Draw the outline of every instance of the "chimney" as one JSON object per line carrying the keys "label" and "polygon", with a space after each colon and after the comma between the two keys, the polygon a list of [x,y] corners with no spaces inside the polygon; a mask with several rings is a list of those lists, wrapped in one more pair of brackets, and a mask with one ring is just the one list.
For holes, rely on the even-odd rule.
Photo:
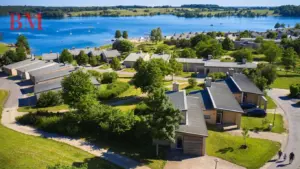
{"label": "chimney", "polygon": [[205,87],[211,87],[212,79],[211,77],[206,77],[205,82]]}
{"label": "chimney", "polygon": [[235,69],[231,68],[229,70],[229,76],[233,76],[234,72],[234,70]]}
{"label": "chimney", "polygon": [[174,92],[178,92],[179,90],[179,83],[175,82],[173,84],[173,90]]}
{"label": "chimney", "polygon": [[212,59],[212,55],[208,55],[207,60],[211,60]]}
{"label": "chimney", "polygon": [[242,60],[242,64],[246,64],[247,60],[248,59],[244,58]]}

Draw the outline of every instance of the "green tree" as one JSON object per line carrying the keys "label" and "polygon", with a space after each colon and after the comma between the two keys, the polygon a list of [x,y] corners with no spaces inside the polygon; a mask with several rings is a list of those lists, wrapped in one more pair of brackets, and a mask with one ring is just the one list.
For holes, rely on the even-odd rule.
{"label": "green tree", "polygon": [[266,90],[267,84],[267,79],[261,76],[258,76],[254,78],[254,82],[259,89],[263,91],[265,88]]}
{"label": "green tree", "polygon": [[88,63],[89,59],[88,55],[83,52],[85,51],[80,51],[79,55],[76,57],[77,64],[80,65],[86,65]]}
{"label": "green tree", "polygon": [[85,97],[85,95],[90,95],[96,98],[95,89],[96,89],[94,85],[91,81],[90,79],[90,75],[87,73],[85,73],[81,70],[79,70],[75,72],[72,72],[69,76],[64,78],[62,81],[62,93],[64,101],[67,104],[71,107],[73,108],[77,108],[77,107],[80,102],[82,97]]}
{"label": "green tree", "polygon": [[[172,75],[179,75],[181,74],[183,70],[183,66],[181,62],[180,64],[175,58],[171,58],[169,61],[169,64],[171,68],[171,71]],[[173,80],[173,77],[172,78]]]}
{"label": "green tree", "polygon": [[133,50],[134,48],[134,47],[133,43],[127,40],[116,40],[118,41],[114,42],[113,47],[113,49],[117,49],[118,51],[125,52],[129,52]]}
{"label": "green tree", "polygon": [[276,28],[280,28],[281,24],[280,26],[280,23],[277,22],[274,27],[274,28],[278,29]]}
{"label": "green tree", "polygon": [[223,49],[226,50],[233,50],[234,48],[234,44],[232,40],[227,37],[223,40],[222,45]]}
{"label": "green tree", "polygon": [[254,42],[257,43],[261,43],[265,40],[264,39],[262,36],[258,36],[258,38],[257,36]]}
{"label": "green tree", "polygon": [[199,34],[191,38],[191,43],[192,47],[194,47],[201,41],[207,41],[211,39],[211,37],[204,34]]}
{"label": "green tree", "polygon": [[296,23],[295,25],[295,29],[300,29],[300,23]]}
{"label": "green tree", "polygon": [[188,81],[190,87],[192,87],[192,88],[197,86],[197,82],[196,79],[192,78],[189,78]]}
{"label": "green tree", "polygon": [[48,92],[42,93],[37,101],[37,107],[41,108],[46,107],[56,106],[62,104],[63,102],[61,92],[58,92],[50,91]]}
{"label": "green tree", "polygon": [[277,32],[268,32],[267,37],[269,39],[273,39],[277,38],[278,34]]}
{"label": "green tree", "polygon": [[144,92],[152,92],[154,89],[159,88],[163,86],[163,82],[164,78],[163,74],[159,66],[150,64],[152,61],[146,62],[140,65],[138,70],[136,74],[134,75],[133,80],[133,84],[138,88],[142,88],[140,89]]}
{"label": "green tree", "polygon": [[127,31],[123,31],[122,37],[125,39],[128,39],[128,32]]}
{"label": "green tree", "polygon": [[293,69],[295,69],[297,61],[297,54],[293,48],[291,47],[290,47],[285,50],[281,59],[282,64],[284,65],[286,70],[288,70],[292,68]]}
{"label": "green tree", "polygon": [[120,60],[116,57],[115,56],[112,60],[111,64],[111,68],[114,70],[120,70],[121,69],[121,65]]}
{"label": "green tree", "polygon": [[164,89],[160,88],[157,89],[152,92],[154,93],[150,93],[147,100],[146,99],[146,104],[149,108],[152,113],[151,124],[151,131],[153,139],[170,141],[174,143],[175,141],[175,137],[176,131],[182,118],[181,112],[173,107],[165,93]]}
{"label": "green tree", "polygon": [[8,65],[12,63],[17,61],[17,56],[15,52],[16,51],[10,50],[9,50],[5,52],[1,58],[0,56],[0,67],[4,65]]}
{"label": "green tree", "polygon": [[244,141],[244,145],[246,149],[247,147],[247,141],[246,143],[247,139],[248,137],[249,139],[249,129],[247,128],[243,128],[242,134]]}
{"label": "green tree", "polygon": [[24,47],[26,51],[27,55],[28,54],[30,53],[30,49],[29,44],[26,37],[23,35],[19,35],[17,39],[17,41],[15,45],[17,46],[15,47]]}
{"label": "green tree", "polygon": [[180,52],[180,57],[183,58],[197,58],[196,51],[190,48],[186,48]]}
{"label": "green tree", "polygon": [[116,30],[115,35],[116,40],[117,39],[121,37],[122,35],[120,30]]}
{"label": "green tree", "polygon": [[232,53],[231,54],[232,57],[235,58],[236,63],[237,62],[242,62],[242,58],[243,60],[244,58],[248,60],[246,61],[252,62],[253,60],[252,51],[250,49],[244,48],[239,50],[238,50]]}
{"label": "green tree", "polygon": [[97,66],[98,64],[98,62],[97,57],[92,55],[93,56],[90,56],[89,60],[89,64],[92,66]]}
{"label": "green tree", "polygon": [[155,51],[155,53],[160,54],[164,53],[168,53],[169,49],[169,46],[165,44],[162,44],[158,45]]}
{"label": "green tree", "polygon": [[282,50],[279,46],[275,45],[270,46],[266,51],[265,49],[264,54],[266,57],[266,61],[270,62],[268,63],[273,63],[277,61],[277,59],[279,59],[282,55]]}
{"label": "green tree", "polygon": [[257,69],[259,69],[255,71],[257,71],[257,74],[261,75],[263,77],[267,80],[267,85],[270,85],[276,80],[277,76],[277,69],[275,65],[269,64],[259,64]]}
{"label": "green tree", "polygon": [[73,57],[71,53],[66,49],[64,49],[61,54],[59,58],[60,62],[64,63],[68,62],[66,63],[72,63],[73,59]]}
{"label": "green tree", "polygon": [[223,54],[223,51],[222,46],[217,40],[211,39],[213,40],[205,41],[201,41],[195,46],[198,57],[208,57],[208,55],[212,55],[215,58],[217,58]]}
{"label": "green tree", "polygon": [[157,43],[158,42],[162,40],[163,36],[162,37],[162,32],[160,28],[155,28],[157,29],[153,29],[150,34],[150,40]]}
{"label": "green tree", "polygon": [[26,59],[27,58],[26,53],[26,51],[24,47],[23,46],[19,46],[16,48],[16,52],[17,60],[15,61],[21,61]]}
{"label": "green tree", "polygon": [[117,81],[118,75],[116,72],[105,72],[104,74],[103,72],[102,81],[100,81],[104,84],[107,84],[112,83]]}
{"label": "green tree", "polygon": [[136,62],[134,64],[134,66],[133,66],[136,71],[140,71],[139,70],[142,64],[143,65],[145,63],[144,59],[140,58],[138,58]]}

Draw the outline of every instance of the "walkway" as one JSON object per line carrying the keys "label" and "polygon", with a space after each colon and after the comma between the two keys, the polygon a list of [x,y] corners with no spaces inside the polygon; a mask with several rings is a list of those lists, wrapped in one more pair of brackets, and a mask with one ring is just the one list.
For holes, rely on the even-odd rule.
{"label": "walkway", "polygon": [[269,91],[268,90],[268,94],[277,104],[284,112],[286,116],[289,125],[288,130],[289,134],[287,144],[284,150],[284,153],[289,153],[293,151],[295,154],[295,159],[293,163],[289,165],[285,162],[279,163],[272,163],[272,165],[268,168],[271,169],[279,168],[292,169],[300,169],[300,116],[300,106],[296,106],[296,102],[300,100],[294,100],[287,97],[289,93],[289,91],[284,89],[273,89]]}
{"label": "walkway", "polygon": [[90,153],[94,155],[105,159],[109,161],[126,169],[150,169],[145,166],[140,166],[140,163],[126,157],[120,155],[108,150],[101,148],[86,141],[81,139],[76,139],[69,137],[62,136],[55,134],[44,132],[36,129],[32,127],[20,125],[16,123],[15,118],[19,116],[24,115],[24,113],[17,112],[18,104],[18,98],[22,97],[19,86],[12,81],[0,77],[0,88],[5,90],[9,90],[10,94],[8,99],[4,107],[5,107],[3,111],[2,116],[1,123],[6,127],[24,134],[35,136],[39,136],[68,144]]}

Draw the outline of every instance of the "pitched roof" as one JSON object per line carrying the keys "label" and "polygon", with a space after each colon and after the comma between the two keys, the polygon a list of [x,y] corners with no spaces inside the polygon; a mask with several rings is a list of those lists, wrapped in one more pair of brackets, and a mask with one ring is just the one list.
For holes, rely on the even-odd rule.
{"label": "pitched roof", "polygon": [[47,63],[43,61],[39,61],[41,62],[36,62],[35,64],[31,64],[24,67],[19,68],[16,70],[23,72],[28,72],[41,69],[42,68],[48,67],[53,65],[56,63]]}
{"label": "pitched roof", "polygon": [[195,93],[190,94],[190,96],[197,97],[200,99],[200,102],[202,110],[210,110],[214,109],[212,102],[212,101],[209,94],[207,90],[202,90],[200,91],[199,91]]}
{"label": "pitched roof", "polygon": [[178,132],[204,136],[208,136],[208,133],[205,120],[204,119],[204,115],[202,110],[201,109],[200,102],[199,98],[190,96],[187,96],[187,102],[188,108],[187,112],[188,124],[186,125],[180,125],[177,131]]}
{"label": "pitched roof", "polygon": [[125,58],[124,62],[129,61],[133,62],[138,61],[136,60],[140,58],[145,59],[145,57],[149,54],[147,53],[131,53]]}
{"label": "pitched roof", "polygon": [[55,60],[59,58],[59,53],[43,53],[42,55],[42,59],[45,60]]}
{"label": "pitched roof", "polygon": [[220,62],[220,60],[214,59],[206,60],[208,59],[203,59],[189,58],[176,58],[177,61],[181,63],[200,63],[215,62]]}
{"label": "pitched roof", "polygon": [[153,54],[151,57],[151,59],[162,59],[166,61],[169,61],[171,57],[171,55],[167,54]]}
{"label": "pitched roof", "polygon": [[71,68],[60,71],[53,72],[49,74],[45,74],[39,75],[35,77],[35,82],[38,83],[49,80],[58,78],[63,77],[68,75],[74,71],[76,70],[74,69],[76,68],[72,67]]}
{"label": "pitched roof", "polygon": [[258,66],[254,63],[250,63],[248,62],[244,64],[236,62],[206,62],[205,65],[205,67],[219,67],[234,68],[255,68]]}
{"label": "pitched roof", "polygon": [[236,112],[243,113],[243,111],[239,104],[233,95],[231,91],[225,82],[221,81],[223,82],[213,82],[211,83],[211,87],[208,87],[206,88],[208,92],[214,108],[217,109],[222,110],[226,110]]}
{"label": "pitched roof", "polygon": [[57,71],[58,71],[72,67],[72,65],[59,64],[55,64],[53,65],[48,67],[42,68],[38,70],[30,71],[29,75],[30,73],[30,75],[35,77],[36,76],[40,75],[47,74]]}
{"label": "pitched roof", "polygon": [[230,77],[230,78],[239,90],[239,91],[244,92],[256,94],[263,95],[263,92],[249,79],[246,75],[238,73],[234,73],[232,77]]}
{"label": "pitched roof", "polygon": [[28,59],[26,60],[25,60],[11,64],[3,66],[5,67],[3,68],[12,69],[16,69],[27,66],[31,64],[34,64],[41,61],[37,60],[34,60]]}
{"label": "pitched roof", "polygon": [[102,52],[103,56],[104,54],[106,58],[112,58],[117,57],[121,55],[119,51],[117,50],[105,50]]}
{"label": "pitched roof", "polygon": [[186,94],[185,90],[181,90],[183,91],[170,91],[166,92],[166,94],[169,98],[171,102],[175,108],[181,110],[179,111],[183,110],[187,110],[187,103]]}

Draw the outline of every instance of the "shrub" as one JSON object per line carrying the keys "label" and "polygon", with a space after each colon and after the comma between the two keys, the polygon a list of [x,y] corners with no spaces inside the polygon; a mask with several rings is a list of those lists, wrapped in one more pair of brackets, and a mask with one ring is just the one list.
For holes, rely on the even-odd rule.
{"label": "shrub", "polygon": [[211,77],[213,81],[225,79],[226,78],[226,74],[222,72],[213,72],[215,73],[210,73],[209,72],[208,77]]}
{"label": "shrub", "polygon": [[300,94],[300,84],[292,84],[290,87],[290,96],[293,97],[298,97]]}
{"label": "shrub", "polygon": [[58,92],[50,91],[48,92],[42,93],[40,96],[40,97],[37,102],[37,107],[41,108],[46,107],[56,106],[62,104],[63,102],[63,101],[62,97],[61,92]]}
{"label": "shrub", "polygon": [[115,72],[107,72],[103,73],[102,81],[100,81],[104,84],[112,83],[116,81],[118,77],[117,73]]}
{"label": "shrub", "polygon": [[122,93],[129,89],[130,85],[128,83],[124,82],[113,82],[115,83],[108,84],[106,90],[102,90],[100,89],[98,93],[98,99],[102,100],[106,100],[111,99],[116,97]]}
{"label": "shrub", "polygon": [[192,78],[190,78],[189,77],[188,82],[191,87],[193,87],[197,86],[197,82],[196,79]]}
{"label": "shrub", "polygon": [[100,72],[93,70],[88,70],[88,72],[91,76],[95,77],[98,82],[101,82],[102,80],[102,74]]}
{"label": "shrub", "polygon": [[237,62],[243,62],[241,61],[245,58],[246,60],[251,62],[252,61],[253,61],[252,51],[250,49],[245,48],[238,50],[232,53],[231,56],[236,59],[234,60]]}

